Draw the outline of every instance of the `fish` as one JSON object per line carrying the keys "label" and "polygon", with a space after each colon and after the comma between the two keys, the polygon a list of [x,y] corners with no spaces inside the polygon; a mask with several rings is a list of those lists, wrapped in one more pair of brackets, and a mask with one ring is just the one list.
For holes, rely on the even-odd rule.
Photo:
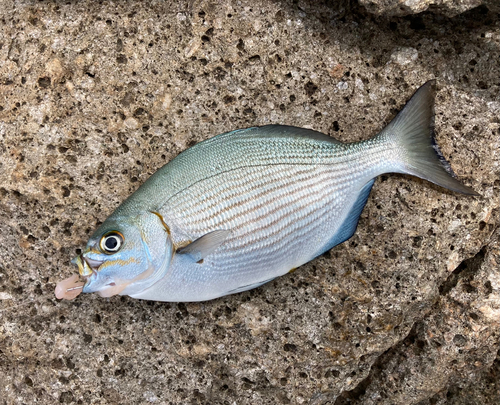
{"label": "fish", "polygon": [[221,134],[201,142],[184,151],[156,172],[109,216],[92,235],[82,253],[72,260],[84,282],[77,283],[73,276],[59,283],[58,297],[72,299],[80,293],[96,293],[103,297],[122,295],[145,300],[180,302],[205,301],[256,288],[303,265],[348,239],[353,235],[376,178],[385,173],[404,173],[421,178],[455,192],[477,196],[475,191],[458,180],[436,144],[434,136],[434,113],[435,81],[429,81],[419,88],[393,120],[378,134],[363,141],[346,143],[314,130],[282,125],[270,125],[237,130]]}

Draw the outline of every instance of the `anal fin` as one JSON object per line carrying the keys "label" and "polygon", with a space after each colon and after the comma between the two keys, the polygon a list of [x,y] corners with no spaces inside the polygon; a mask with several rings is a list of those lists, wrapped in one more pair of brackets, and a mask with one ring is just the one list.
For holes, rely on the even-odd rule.
{"label": "anal fin", "polygon": [[328,243],[320,254],[347,240],[352,237],[356,230],[362,210],[365,206],[374,183],[375,179],[372,179],[362,187],[354,204],[345,219],[344,222],[332,239]]}

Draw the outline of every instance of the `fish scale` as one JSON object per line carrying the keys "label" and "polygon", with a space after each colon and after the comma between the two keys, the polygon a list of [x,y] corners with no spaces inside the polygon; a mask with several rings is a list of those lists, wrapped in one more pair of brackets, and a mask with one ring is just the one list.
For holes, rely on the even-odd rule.
{"label": "fish scale", "polygon": [[[204,296],[207,290],[213,292],[219,284],[230,291],[237,290],[242,284],[251,286],[283,274],[317,256],[319,247],[325,245],[332,236],[331,231],[339,227],[353,202],[346,201],[347,197],[356,193],[370,177],[361,171],[354,171],[349,167],[355,159],[358,167],[373,166],[373,161],[382,161],[377,155],[388,151],[376,147],[366,150],[355,145],[340,144],[328,138],[323,140],[303,138],[295,139],[277,139],[262,137],[262,128],[237,132],[245,138],[246,149],[238,142],[227,146],[223,138],[210,146],[222,148],[221,155],[231,155],[230,167],[237,167],[227,172],[219,165],[220,172],[201,180],[191,181],[191,185],[174,194],[160,209],[166,222],[171,218],[182,231],[181,235],[187,235],[193,239],[221,227],[231,229],[232,233],[223,246],[217,250],[204,263],[183,267],[186,274],[197,272],[203,285],[197,296]],[[244,198],[247,204],[231,204],[223,194],[229,190],[240,190],[232,195],[241,203]],[[247,140],[256,129],[258,137],[251,146]],[[171,290],[184,294],[181,287],[172,281]],[[259,196],[253,196],[247,191],[254,189],[262,190]],[[280,152],[279,157],[273,156],[278,143]],[[177,235],[174,228],[171,236],[175,242]],[[259,170],[255,170],[255,162],[259,162]],[[269,187],[275,189],[275,193],[269,191]],[[272,158],[274,163],[267,164]],[[270,275],[269,268],[274,270]]]}
{"label": "fish scale", "polygon": [[[262,195],[257,198],[246,198],[246,205],[232,204],[232,210],[228,210],[227,199],[214,203],[212,200],[225,195],[215,192],[206,198],[203,203],[220,207],[215,220],[211,223],[205,218],[193,218],[190,214],[203,213],[203,206],[188,209],[182,204],[163,207],[169,212],[180,216],[177,220],[180,227],[196,236],[209,232],[212,227],[226,226],[234,230],[224,245],[224,249],[215,250],[212,258],[194,271],[202,271],[219,276],[223,273],[227,278],[226,282],[237,288],[240,282],[238,278],[232,277],[240,272],[243,263],[245,267],[245,277],[251,277],[258,282],[268,278],[268,266],[278,269],[279,275],[300,265],[316,252],[319,246],[325,244],[330,237],[328,228],[334,228],[343,212],[336,207],[343,205],[348,209],[350,204],[342,204],[342,200],[349,194],[347,190],[352,184],[347,181],[331,181],[337,172],[335,165],[316,165],[315,169],[311,169],[311,164],[306,167],[297,165],[291,166],[282,165],[273,167],[274,172],[280,174],[280,181],[270,176],[269,180],[278,192],[274,194],[267,193],[267,199]],[[247,185],[249,189],[265,189],[266,184],[260,184],[259,180],[266,178],[269,173],[263,172],[259,175],[249,176],[242,175],[241,179],[251,177]],[[206,195],[206,189],[210,189],[215,179],[211,177],[210,181],[198,182],[191,196]],[[231,189],[234,184],[221,178],[217,183]],[[172,198],[168,204],[175,204],[176,199]],[[304,240],[313,242],[306,246]],[[193,201],[190,197],[182,201]],[[259,186],[254,187],[252,180]],[[238,175],[231,173],[231,178]],[[224,217],[223,213],[227,213],[228,217]]]}
{"label": "fish scale", "polygon": [[[198,194],[202,196],[206,188],[210,188],[211,184],[199,187],[196,194],[194,192],[191,199],[177,202],[172,200],[172,205],[168,207],[169,211],[180,218],[184,218],[184,225],[196,224],[201,225],[215,215],[219,216],[217,223],[218,224],[222,221],[227,223],[233,219],[235,215],[241,216],[249,210],[257,208],[274,201],[277,203],[284,203],[291,193],[298,188],[303,188],[308,185],[312,186],[314,184],[307,181],[315,178],[310,169],[294,175],[284,176],[280,179],[273,177],[269,178],[266,183],[264,177],[259,175],[260,178],[252,179],[248,179],[240,184],[226,183],[221,179],[224,188],[237,191],[230,196],[221,191],[221,195],[207,196],[199,206],[186,205],[186,202],[192,201]],[[256,192],[246,192],[245,187]],[[232,228],[237,224],[229,223],[228,225]],[[207,212],[207,208],[217,210]],[[224,218],[220,217],[225,214]]]}
{"label": "fish scale", "polygon": [[[338,163],[348,159],[348,151],[346,145],[315,131],[298,128],[275,125],[264,127],[257,127],[229,132],[207,140],[183,152],[169,164],[151,176],[141,188],[145,189],[148,193],[134,194],[115,211],[116,215],[122,214],[131,215],[148,207],[161,210],[175,194],[183,193],[198,182],[217,175],[221,173],[234,171],[243,166],[248,168],[258,170],[263,167],[282,164],[292,165],[303,164],[319,164]],[[201,151],[203,155],[203,162],[196,161]],[[332,149],[332,143],[338,147]],[[290,139],[290,131],[294,135]]]}
{"label": "fish scale", "polygon": [[[332,188],[328,181],[332,176],[327,170],[323,169],[324,173],[318,173],[314,176],[308,175],[309,182],[292,176],[283,176],[282,181],[273,193],[262,194],[257,198],[248,199],[242,203],[221,206],[216,217],[212,217],[212,221],[205,215],[196,215],[195,212],[203,212],[203,206],[193,209],[193,216],[182,204],[171,209],[170,212],[183,213],[182,217],[177,218],[178,225],[196,237],[219,227],[224,226],[233,231],[232,238],[242,238],[250,233],[256,241],[268,237],[267,233],[263,232],[263,227],[267,227],[264,231],[272,233],[274,228],[269,229],[269,225],[277,219],[281,220],[273,226],[279,226],[288,220],[288,224],[294,220],[289,218],[294,213],[297,220],[301,215],[297,208],[305,204],[302,208],[314,212],[315,209],[328,205],[332,206],[332,202],[328,197],[334,195],[341,195],[341,188]],[[312,199],[316,200],[317,208],[313,203]],[[322,192],[318,198],[318,192]],[[228,238],[227,243],[232,241]],[[316,194],[311,195],[315,190]]]}
{"label": "fish scale", "polygon": [[[106,220],[92,235],[83,253],[74,260],[86,282],[82,292],[97,292],[104,297],[123,293],[135,298],[164,301],[203,301],[257,287],[305,263],[352,236],[375,179],[379,174],[395,172],[414,175],[455,191],[475,195],[474,191],[457,181],[433,140],[433,117],[434,83],[430,82],[420,88],[393,121],[376,136],[364,141],[347,144],[312,130],[276,125],[227,132],[202,142],[185,151],[155,173]],[[68,280],[58,285],[58,295],[61,290]]]}

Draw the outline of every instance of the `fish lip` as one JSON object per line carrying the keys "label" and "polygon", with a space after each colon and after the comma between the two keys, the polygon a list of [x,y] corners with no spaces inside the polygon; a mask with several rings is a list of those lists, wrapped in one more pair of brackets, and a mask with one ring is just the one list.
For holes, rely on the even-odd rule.
{"label": "fish lip", "polygon": [[107,279],[103,280],[99,278],[99,273],[94,272],[90,275],[85,277],[85,284],[82,291],[84,293],[98,293],[112,287],[116,285],[115,281],[112,279]]}
{"label": "fish lip", "polygon": [[94,260],[86,257],[82,254],[80,254],[71,261],[74,264],[78,267],[79,274],[83,277],[87,279],[92,276],[95,275],[99,268],[103,263],[103,261]]}
{"label": "fish lip", "polygon": [[93,272],[89,275],[88,276],[84,276],[85,282],[85,284],[82,291],[84,293],[91,293],[95,292],[94,287],[96,280],[97,282],[98,277],[97,273]]}
{"label": "fish lip", "polygon": [[85,293],[89,293],[98,292],[107,288],[113,287],[116,283],[112,280],[110,280],[103,286],[101,286],[99,281],[100,279],[98,271],[100,267],[105,261],[97,260],[86,257],[84,253],[82,253],[70,261],[78,267],[79,274],[85,281],[82,292]]}
{"label": "fish lip", "polygon": [[82,258],[93,271],[98,271],[100,266],[104,263],[104,261],[94,260],[84,256],[82,253]]}

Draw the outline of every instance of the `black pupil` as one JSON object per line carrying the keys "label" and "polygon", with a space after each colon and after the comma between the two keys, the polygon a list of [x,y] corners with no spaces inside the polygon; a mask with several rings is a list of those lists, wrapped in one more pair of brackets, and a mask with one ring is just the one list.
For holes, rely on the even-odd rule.
{"label": "black pupil", "polygon": [[109,250],[115,250],[118,245],[118,241],[117,237],[113,236],[109,236],[111,237],[106,238],[105,243],[105,247]]}

